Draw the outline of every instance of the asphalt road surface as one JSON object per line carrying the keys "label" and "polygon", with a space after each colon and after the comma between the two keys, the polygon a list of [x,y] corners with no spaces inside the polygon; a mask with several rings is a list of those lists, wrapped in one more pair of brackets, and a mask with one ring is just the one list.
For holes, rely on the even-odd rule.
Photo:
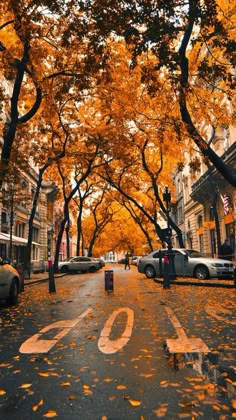
{"label": "asphalt road surface", "polygon": [[[185,418],[194,419],[230,419],[236,417],[236,391],[235,364],[236,348],[235,289],[173,285],[168,289],[138,273],[133,265],[130,270],[125,270],[123,265],[109,265],[93,274],[72,274],[56,279],[56,293],[49,293],[47,283],[26,286],[18,306],[8,308],[3,302],[0,308],[0,420],[19,420],[51,418],[74,420],[115,420],[138,419],[143,420],[160,418],[171,419]],[[105,291],[105,270],[113,270],[113,290]]]}

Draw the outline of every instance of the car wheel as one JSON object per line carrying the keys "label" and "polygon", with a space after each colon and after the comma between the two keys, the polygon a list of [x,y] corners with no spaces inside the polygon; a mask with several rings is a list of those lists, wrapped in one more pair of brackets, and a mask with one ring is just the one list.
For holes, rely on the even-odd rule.
{"label": "car wheel", "polygon": [[94,266],[90,266],[92,267],[89,267],[89,272],[95,272],[97,269],[98,268]]}
{"label": "car wheel", "polygon": [[195,268],[194,273],[195,277],[201,280],[201,279],[205,280],[203,279],[208,279],[209,277],[209,272],[207,267],[203,265],[199,265]]}
{"label": "car wheel", "polygon": [[11,285],[8,299],[8,303],[11,305],[14,305],[18,303],[18,299],[19,291],[17,281],[16,279],[13,279]]}
{"label": "car wheel", "polygon": [[60,271],[63,273],[68,273],[69,271],[68,267],[66,266],[62,266]]}
{"label": "car wheel", "polygon": [[152,278],[156,276],[156,273],[154,267],[150,265],[149,265],[145,267],[145,274],[147,278]]}

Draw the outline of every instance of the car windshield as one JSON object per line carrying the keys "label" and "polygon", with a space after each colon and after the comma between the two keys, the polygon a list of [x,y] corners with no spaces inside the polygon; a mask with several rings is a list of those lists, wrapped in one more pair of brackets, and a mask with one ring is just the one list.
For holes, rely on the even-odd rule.
{"label": "car windshield", "polygon": [[186,249],[185,251],[190,258],[192,257],[193,258],[199,258],[204,257],[204,254],[195,250],[190,249]]}

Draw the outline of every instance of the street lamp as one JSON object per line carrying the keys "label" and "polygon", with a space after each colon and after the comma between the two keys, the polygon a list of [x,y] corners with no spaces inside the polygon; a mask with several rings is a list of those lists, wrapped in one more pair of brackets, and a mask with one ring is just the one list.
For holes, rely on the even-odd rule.
{"label": "street lamp", "polygon": [[165,201],[166,205],[167,225],[167,234],[166,239],[167,243],[168,251],[167,253],[169,262],[168,267],[168,276],[170,280],[175,280],[176,278],[176,274],[174,260],[174,256],[172,248],[171,235],[172,234],[170,224],[170,219],[169,214],[170,212],[171,194],[168,188],[168,186],[165,187],[165,191],[163,194],[163,201]]}

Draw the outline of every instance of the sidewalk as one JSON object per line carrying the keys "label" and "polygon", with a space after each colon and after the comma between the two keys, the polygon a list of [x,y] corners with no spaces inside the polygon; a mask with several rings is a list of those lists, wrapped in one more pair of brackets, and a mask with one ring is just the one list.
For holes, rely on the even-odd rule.
{"label": "sidewalk", "polygon": [[[227,280],[210,279],[206,280],[200,280],[193,278],[187,278],[179,277],[175,280],[170,281],[170,287],[173,285],[181,285],[194,286],[217,287],[232,288],[236,288],[236,285],[233,279]],[[47,282],[49,278],[49,276],[48,272],[45,272],[41,273],[32,273],[30,279],[26,279],[24,280],[24,284],[25,286],[38,283]],[[58,278],[66,276],[68,274],[62,273],[56,273],[55,275],[54,273],[54,278]],[[153,280],[157,283],[159,283],[163,284],[163,278],[154,278]]]}
{"label": "sidewalk", "polygon": [[[175,280],[171,280],[170,283],[170,288],[172,284],[173,285],[179,285],[196,286],[217,287],[232,288],[236,288],[236,284],[233,279],[224,279],[220,280],[216,278],[212,279],[205,280],[201,280],[194,278],[187,278],[179,277]],[[155,278],[154,281],[158,283],[162,283],[163,285],[163,278]]]}
{"label": "sidewalk", "polygon": [[[24,279],[24,285],[27,286],[27,285],[39,283],[46,282],[49,280],[49,274],[48,272],[45,272],[41,273],[31,273],[30,278]],[[54,278],[58,278],[62,277],[66,275],[65,273],[56,273],[55,275],[54,273]]]}

